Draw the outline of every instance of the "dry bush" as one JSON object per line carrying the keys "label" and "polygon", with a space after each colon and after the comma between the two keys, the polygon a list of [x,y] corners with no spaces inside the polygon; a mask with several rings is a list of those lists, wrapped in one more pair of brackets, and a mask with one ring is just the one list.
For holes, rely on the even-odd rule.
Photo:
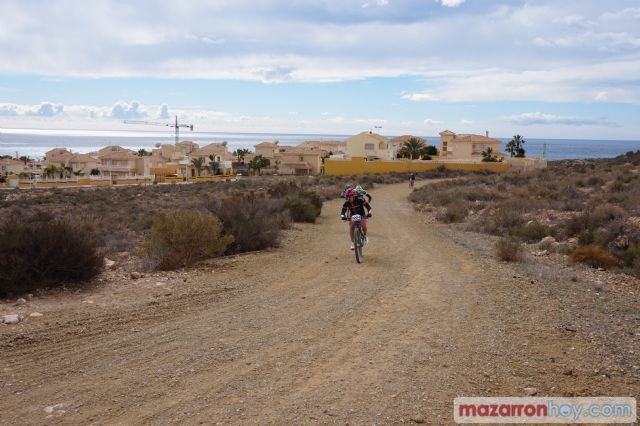
{"label": "dry bush", "polygon": [[533,221],[524,225],[516,226],[509,229],[509,235],[516,237],[526,242],[530,243],[537,242],[547,236],[553,236],[554,234],[553,230],[549,227],[536,221]]}
{"label": "dry bush", "polygon": [[322,202],[317,194],[313,192],[301,191],[294,195],[289,196],[286,198],[285,207],[289,209],[292,220],[296,222],[300,222],[315,223],[317,217],[320,215],[322,207]]}
{"label": "dry bush", "polygon": [[603,224],[603,223],[626,217],[627,213],[624,208],[617,205],[606,203],[597,206],[593,211],[591,215],[593,220],[598,224]]}
{"label": "dry bush", "polygon": [[594,187],[599,187],[603,185],[604,185],[605,181],[599,176],[589,176],[591,177],[587,178],[586,184],[589,186]]}
{"label": "dry bush", "polygon": [[33,214],[9,217],[0,226],[0,295],[18,294],[42,288],[57,287],[69,283],[81,283],[89,280],[99,273],[103,264],[103,259],[98,250],[98,240],[90,224],[74,218],[55,218],[49,214],[37,212]]}
{"label": "dry bush", "polygon": [[633,268],[640,265],[640,246],[634,244],[628,247],[626,251],[623,253],[622,258],[624,266],[629,268]]}
{"label": "dry bush", "polygon": [[164,270],[170,270],[191,265],[198,261],[217,256],[224,252],[233,239],[230,235],[222,235],[222,225],[219,219],[212,214],[195,211],[174,210],[166,212],[160,212],[155,215],[150,234],[143,244],[143,252],[150,258],[157,262],[157,269]]}
{"label": "dry bush", "polygon": [[261,194],[251,193],[236,193],[223,198],[218,198],[208,204],[208,208],[222,220],[225,233],[234,237],[234,241],[228,248],[227,253],[251,251],[277,246],[280,234],[280,230],[286,228],[290,222],[289,210],[285,208],[283,199],[270,199]]}
{"label": "dry bush", "polygon": [[446,223],[451,223],[462,222],[468,216],[469,210],[469,203],[463,200],[457,200],[450,203],[445,207],[444,211],[439,212],[435,218]]}
{"label": "dry bush", "polygon": [[269,195],[273,198],[284,198],[288,196],[301,190],[301,186],[298,185],[294,179],[289,179],[276,182],[269,187],[267,191]]}
{"label": "dry bush", "polygon": [[582,213],[571,216],[566,222],[564,226],[566,234],[571,237],[579,234],[585,231],[591,231],[595,228],[595,224],[591,217],[589,213]]}
{"label": "dry bush", "polygon": [[601,247],[596,245],[587,245],[579,247],[572,252],[569,258],[569,262],[572,264],[578,263],[583,263],[593,267],[612,267],[618,265],[618,260]]}
{"label": "dry bush", "polygon": [[634,244],[630,246],[622,255],[622,261],[626,271],[635,276],[640,277],[640,246]]}
{"label": "dry bush", "polygon": [[524,218],[525,208],[522,202],[514,199],[515,200],[507,200],[499,204],[493,209],[483,214],[480,224],[484,232],[496,235],[504,235],[507,233],[508,229],[522,225],[524,222]]}
{"label": "dry bush", "polygon": [[495,245],[496,254],[499,259],[505,261],[514,262],[520,260],[522,255],[522,248],[520,240],[517,239],[517,238],[509,237],[498,239]]}

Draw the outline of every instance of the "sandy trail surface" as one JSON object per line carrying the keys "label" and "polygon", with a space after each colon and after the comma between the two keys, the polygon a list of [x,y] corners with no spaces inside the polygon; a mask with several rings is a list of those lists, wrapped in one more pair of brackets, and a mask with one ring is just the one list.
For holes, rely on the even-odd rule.
{"label": "sandy trail surface", "polygon": [[338,217],[340,201],[327,202],[316,225],[295,225],[278,249],[215,261],[192,271],[147,277],[132,284],[122,273],[121,282],[44,301],[37,298],[29,302],[45,316],[27,319],[18,325],[0,327],[0,423],[5,424],[240,424],[332,424],[451,423],[454,396],[523,396],[525,387],[535,387],[540,395],[628,394],[631,384],[623,377],[610,377],[604,382],[590,373],[601,361],[592,344],[561,331],[557,300],[544,294],[514,267],[450,241],[443,226],[427,224],[406,200],[410,189],[405,184],[384,186],[372,191],[374,212],[363,264],[357,265],[349,244],[346,225]]}

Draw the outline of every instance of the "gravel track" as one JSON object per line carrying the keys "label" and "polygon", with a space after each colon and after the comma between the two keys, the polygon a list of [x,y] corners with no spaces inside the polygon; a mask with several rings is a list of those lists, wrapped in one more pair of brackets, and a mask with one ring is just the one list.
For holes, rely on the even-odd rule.
{"label": "gravel track", "polygon": [[[215,260],[197,269],[171,275],[153,274],[136,283],[114,273],[108,284],[81,293],[31,300],[23,310],[38,308],[43,318],[29,318],[15,326],[0,326],[0,424],[241,424],[328,424],[451,423],[454,396],[520,396],[524,387],[535,387],[540,395],[634,395],[638,390],[637,375],[614,374],[604,379],[593,373],[608,361],[596,344],[562,329],[561,303],[533,284],[527,272],[454,242],[443,225],[428,224],[406,200],[409,190],[405,184],[384,186],[372,191],[374,212],[363,264],[358,265],[349,247],[347,226],[338,219],[339,201],[326,202],[321,216],[315,225],[298,225],[287,233],[280,249]],[[13,305],[0,304],[0,313],[8,313]],[[158,286],[156,280],[168,277],[166,285]]]}

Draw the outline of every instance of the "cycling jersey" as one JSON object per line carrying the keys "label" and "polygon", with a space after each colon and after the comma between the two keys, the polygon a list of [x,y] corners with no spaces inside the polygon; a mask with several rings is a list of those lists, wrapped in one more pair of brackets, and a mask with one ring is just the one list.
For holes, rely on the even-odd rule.
{"label": "cycling jersey", "polygon": [[[349,200],[345,201],[342,208],[341,215],[345,215],[346,212],[349,211],[351,216],[357,214],[364,216],[371,210],[371,207],[367,201],[362,198],[355,198],[352,204]],[[364,211],[366,207],[366,212]]]}
{"label": "cycling jersey", "polygon": [[365,195],[368,199],[368,202],[370,202],[372,201],[372,197],[368,192],[364,191],[363,193],[357,195],[356,199],[360,199],[364,200]]}

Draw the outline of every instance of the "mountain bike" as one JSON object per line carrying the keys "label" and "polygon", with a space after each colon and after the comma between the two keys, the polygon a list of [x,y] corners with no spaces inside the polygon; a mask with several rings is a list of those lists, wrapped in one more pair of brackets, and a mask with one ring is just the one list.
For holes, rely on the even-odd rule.
{"label": "mountain bike", "polygon": [[363,247],[365,242],[365,238],[362,232],[361,223],[361,215],[352,215],[350,219],[353,224],[354,228],[354,250],[356,258],[357,263],[362,263],[363,259]]}

